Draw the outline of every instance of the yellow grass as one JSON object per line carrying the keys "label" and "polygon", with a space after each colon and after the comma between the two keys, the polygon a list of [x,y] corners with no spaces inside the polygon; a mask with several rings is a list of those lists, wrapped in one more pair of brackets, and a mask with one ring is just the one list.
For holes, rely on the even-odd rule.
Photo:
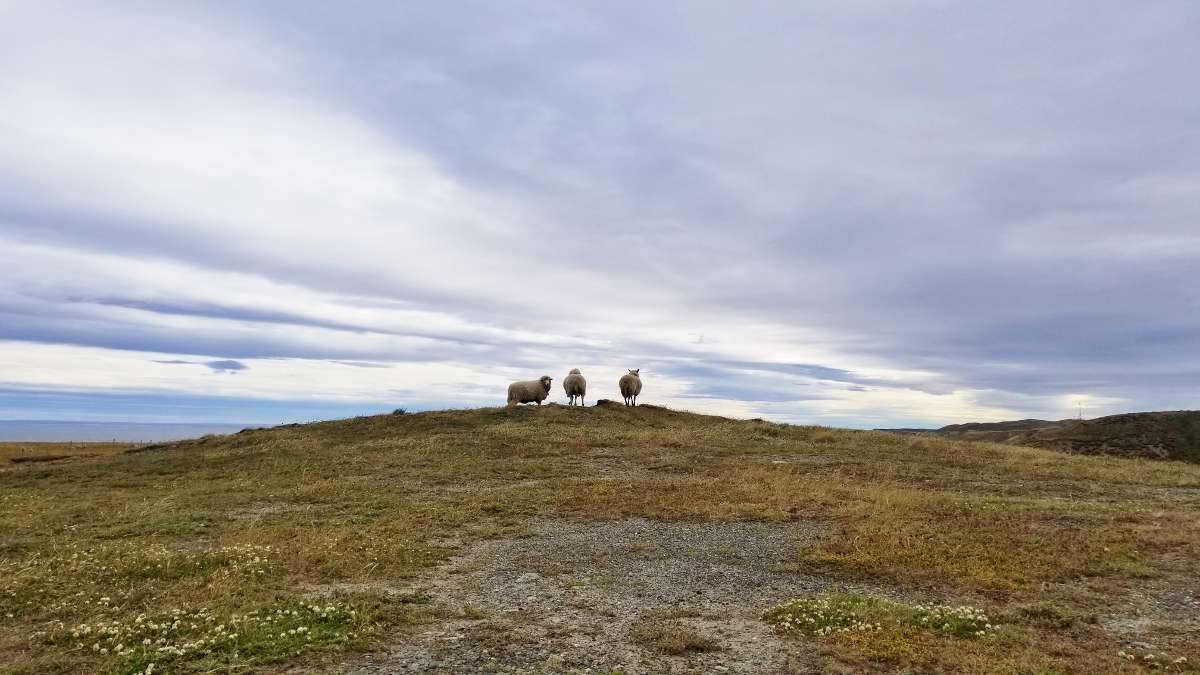
{"label": "yellow grass", "polygon": [[135,446],[129,443],[57,442],[0,442],[0,469],[9,465],[29,462],[54,461],[82,456],[104,455],[120,453]]}

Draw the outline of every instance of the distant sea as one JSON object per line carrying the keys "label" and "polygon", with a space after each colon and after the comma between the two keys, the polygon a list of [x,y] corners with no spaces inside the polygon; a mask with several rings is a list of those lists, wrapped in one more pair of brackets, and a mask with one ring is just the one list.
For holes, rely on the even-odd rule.
{"label": "distant sea", "polygon": [[258,425],[202,423],[142,423],[108,422],[40,421],[10,421],[0,420],[0,442],[105,442],[109,441],[126,442],[159,442],[193,438],[211,434],[227,434]]}

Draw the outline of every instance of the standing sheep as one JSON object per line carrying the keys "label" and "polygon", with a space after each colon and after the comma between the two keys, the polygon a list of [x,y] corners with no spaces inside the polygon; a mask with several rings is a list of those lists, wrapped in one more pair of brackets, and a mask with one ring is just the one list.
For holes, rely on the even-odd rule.
{"label": "standing sheep", "polygon": [[642,388],[642,384],[639,374],[639,369],[630,369],[627,374],[622,376],[619,381],[619,387],[627,405],[637,406],[636,399]]}
{"label": "standing sheep", "polygon": [[520,403],[536,402],[540,407],[542,401],[547,398],[551,388],[552,377],[543,376],[537,380],[515,382],[509,385],[507,403],[508,407]]}
{"label": "standing sheep", "polygon": [[570,371],[563,381],[564,389],[569,398],[569,405],[574,405],[576,397],[578,397],[580,405],[584,405],[584,398],[586,391],[586,381],[577,367]]}

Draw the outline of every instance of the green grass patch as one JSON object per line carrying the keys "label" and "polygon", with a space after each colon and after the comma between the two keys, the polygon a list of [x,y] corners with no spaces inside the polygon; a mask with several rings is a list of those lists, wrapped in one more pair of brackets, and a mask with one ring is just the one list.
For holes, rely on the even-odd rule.
{"label": "green grass patch", "polygon": [[831,594],[795,599],[772,608],[763,615],[763,619],[781,633],[823,636],[858,632],[864,633],[913,629],[969,639],[982,637],[997,628],[981,609],[965,605],[918,604],[910,605],[882,598],[858,594]]}
{"label": "green grass patch", "polygon": [[360,631],[369,630],[371,616],[362,614],[351,604],[327,601],[307,603],[294,599],[281,600],[241,613],[220,614],[204,608],[175,610],[164,614],[127,616],[64,627],[47,636],[47,644],[61,648],[90,652],[97,658],[96,665],[103,671],[122,674],[177,670],[183,667],[189,670],[238,670],[301,655],[305,652],[340,647],[359,641]]}

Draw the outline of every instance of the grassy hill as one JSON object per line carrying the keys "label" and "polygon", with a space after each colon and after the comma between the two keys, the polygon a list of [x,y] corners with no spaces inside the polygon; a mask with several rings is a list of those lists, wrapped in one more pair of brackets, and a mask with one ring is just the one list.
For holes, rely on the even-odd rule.
{"label": "grassy hill", "polygon": [[1051,421],[1035,419],[1020,420],[985,423],[968,423],[948,425],[937,430],[940,435],[967,440],[987,440],[1019,438],[1023,434],[1042,429],[1068,424],[1074,420]]}
{"label": "grassy hill", "polygon": [[1128,456],[1147,456],[1200,462],[1200,411],[1173,411],[1123,414],[1088,420],[1078,420],[1033,431],[1019,442],[1023,444],[1084,454],[1104,454]]}
{"label": "grassy hill", "polygon": [[928,432],[948,438],[1018,444],[1081,454],[1096,454],[1173,459],[1200,463],[1200,411],[1167,411],[1122,414],[1086,420],[1069,419],[1057,421],[1031,420],[991,423],[976,423],[951,425]]}
{"label": "grassy hill", "polygon": [[583,672],[968,672],[1087,673],[1195,670],[1200,657],[1200,467],[1183,463],[1069,455],[1004,445],[723,419],[645,406],[550,406],[382,416],[250,431],[123,452],[0,465],[0,673],[146,672],[243,672],[300,668],[325,672]]}

